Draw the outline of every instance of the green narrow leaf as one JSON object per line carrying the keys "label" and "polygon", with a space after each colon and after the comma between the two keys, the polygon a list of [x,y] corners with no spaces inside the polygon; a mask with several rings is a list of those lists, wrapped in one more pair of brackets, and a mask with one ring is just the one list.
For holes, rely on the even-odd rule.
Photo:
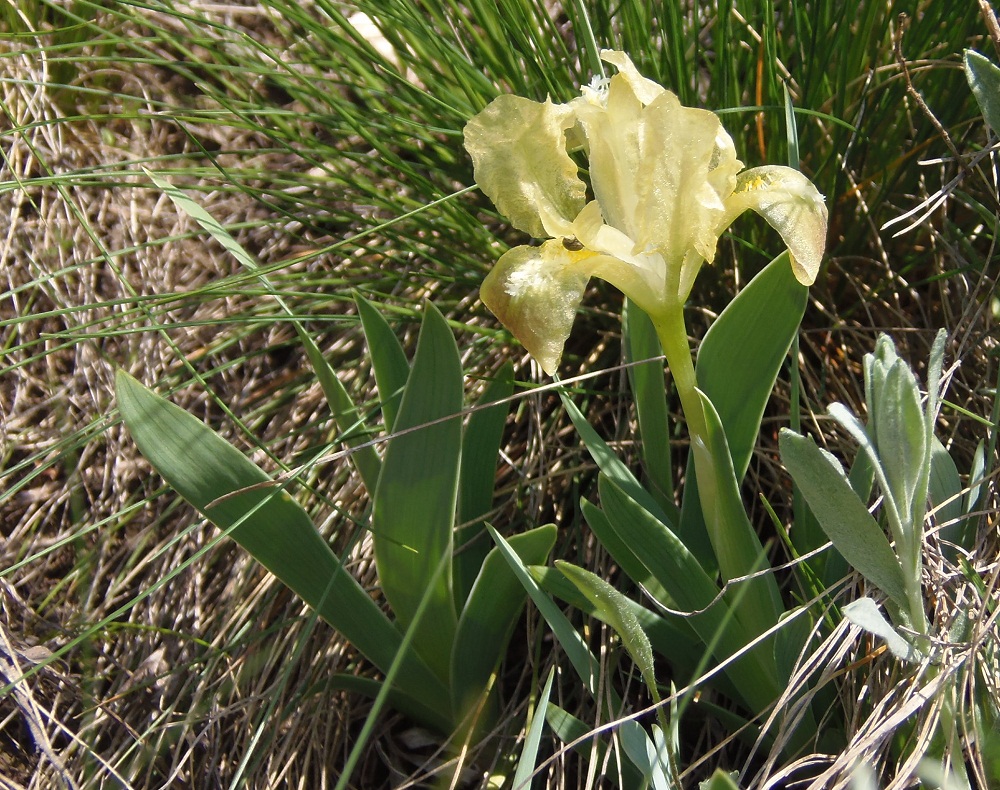
{"label": "green narrow leaf", "polygon": [[[929,480],[929,499],[934,509],[934,520],[940,527],[939,536],[945,540],[961,545],[964,512],[963,507],[963,488],[956,464],[942,444],[936,437],[932,437],[931,464],[931,472]],[[953,561],[957,561],[957,556],[954,550],[945,546],[945,551]]]}
{"label": "green narrow leaf", "polygon": [[526,727],[524,743],[512,781],[512,790],[530,790],[532,777],[536,768],[538,752],[545,721],[544,713],[547,709],[556,669],[554,664],[550,669],[547,679]]}
{"label": "green narrow leaf", "polygon": [[[673,678],[683,685],[693,678],[693,671],[699,664],[704,654],[704,647],[683,618],[672,616],[661,616],[635,601],[625,598],[627,604],[645,632],[654,651],[668,659],[675,673]],[[603,620],[602,614],[557,568],[534,566],[527,569],[544,590],[591,617]],[[728,685],[723,691],[730,693]]]}
{"label": "green narrow leaf", "polygon": [[452,592],[452,540],[456,509],[461,450],[462,369],[456,342],[442,314],[427,302],[411,373],[405,388],[395,424],[395,432],[386,445],[380,478],[374,496],[372,518],[374,552],[381,586],[403,629],[409,627],[423,595],[431,597],[426,614],[414,636],[414,647],[446,682],[457,619]]}
{"label": "green narrow leaf", "polygon": [[[709,329],[698,350],[696,373],[699,388],[712,403],[721,423],[737,480],[742,483],[759,434],[762,417],[782,364],[795,337],[807,303],[808,289],[795,280],[786,252],[773,259],[727,306]],[[705,525],[692,454],[688,460],[678,534],[707,570],[715,570],[718,562]]]}
{"label": "green narrow leaf", "polygon": [[889,596],[902,611],[908,610],[901,566],[884,533],[850,485],[839,462],[816,445],[811,438],[801,436],[787,429],[782,429],[779,444],[782,461],[799,487],[827,535],[849,564]]}
{"label": "green narrow leaf", "polygon": [[666,512],[675,508],[673,494],[673,476],[669,438],[670,434],[666,394],[667,388],[662,351],[653,325],[647,314],[627,299],[623,315],[623,338],[630,382],[638,418],[641,449],[649,480],[650,492]]}
{"label": "green narrow leaf", "polygon": [[685,611],[696,611],[710,605],[719,596],[720,590],[680,540],[658,519],[638,503],[614,481],[602,473],[599,479],[599,490],[604,513],[621,541],[631,547],[635,556],[650,574],[670,595],[669,603]]}
{"label": "green narrow leaf", "polygon": [[624,753],[641,774],[644,782],[652,784],[654,790],[670,790],[672,783],[669,773],[669,766],[664,755],[659,754],[656,745],[639,723],[633,720],[629,720],[622,723],[618,729],[619,737]]}
{"label": "green narrow leaf", "polygon": [[[490,687],[490,677],[496,670],[506,651],[509,640],[527,598],[524,588],[498,550],[494,548],[487,555],[459,619],[453,645],[451,671],[452,708],[457,720],[462,720],[480,701]],[[529,565],[544,565],[555,542],[557,531],[555,525],[550,524],[510,537],[508,543],[523,563]]]}
{"label": "green narrow leaf", "polygon": [[[345,435],[341,438],[350,448],[359,448],[351,454],[351,459],[369,490],[373,492],[381,463],[373,447],[359,447],[372,437],[364,428],[363,421],[349,395],[311,337],[298,320],[293,320],[293,325],[323,390],[338,426]],[[214,216],[178,188],[144,168],[146,174],[168,197],[178,209],[192,218],[245,268],[255,273],[260,272],[260,266]],[[259,279],[271,292],[283,312],[291,318],[297,318],[264,275],[260,274]]]}
{"label": "green narrow leaf", "polygon": [[[252,462],[194,416],[152,392],[122,370],[116,373],[116,393],[121,414],[141,453],[172,488],[316,610],[336,630],[383,672],[389,671],[400,647],[401,635],[365,590],[349,575],[304,510]],[[444,685],[414,653],[407,654],[398,682],[400,690],[418,702],[433,725],[446,730],[450,722],[450,707],[441,704],[447,695]]]}
{"label": "green narrow leaf", "polygon": [[373,446],[365,444],[373,438],[372,432],[365,428],[363,420],[351,397],[331,366],[315,343],[305,330],[296,322],[295,326],[324,394],[337,426],[341,433],[341,441],[353,450],[349,456],[367,490],[371,492],[375,490],[381,468],[381,462]]}
{"label": "green narrow leaf", "polygon": [[1000,69],[985,57],[970,49],[965,51],[964,64],[967,79],[986,122],[995,134],[1000,134]]}
{"label": "green narrow leaf", "polygon": [[257,271],[260,267],[256,261],[233,237],[218,220],[199,204],[190,198],[179,188],[144,167],[144,172],[157,187],[166,194],[178,209],[192,218],[218,243],[238,260],[241,265],[252,271]]}
{"label": "green narrow leaf", "polygon": [[[507,562],[557,639],[570,662],[590,694],[598,703],[603,705],[603,700],[598,700],[598,679],[600,672],[600,665],[579,633],[562,612],[537,584],[517,554],[506,540],[490,526],[486,526],[501,554]],[[611,704],[611,712],[616,713],[622,706],[621,700],[612,689],[605,689]]]}
{"label": "green narrow leaf", "polygon": [[458,518],[460,526],[455,535],[456,556],[454,565],[456,606],[460,609],[464,605],[484,559],[491,548],[485,529],[485,519],[492,506],[495,489],[497,463],[510,403],[503,403],[514,393],[513,366],[508,360],[486,388],[469,417],[463,436]]}
{"label": "green narrow leaf", "polygon": [[973,456],[968,479],[968,490],[963,503],[963,520],[958,538],[960,545],[970,550],[974,544],[977,532],[978,518],[972,515],[983,492],[985,483],[986,443],[982,439],[978,444]]}
{"label": "green narrow leaf", "polygon": [[676,507],[665,509],[659,503],[638,481],[631,472],[608,445],[604,441],[575,404],[565,392],[560,390],[560,397],[565,409],[593,459],[603,473],[614,480],[648,511],[665,523],[676,523],[678,514]]}
{"label": "green narrow leaf", "polygon": [[947,341],[947,330],[943,328],[937,332],[930,352],[927,371],[927,394],[925,423],[930,427],[930,433],[933,434],[933,427],[937,419],[942,393],[942,377],[945,348]]}
{"label": "green narrow leaf", "polygon": [[374,375],[380,398],[384,422],[387,433],[391,433],[396,429],[395,425],[404,387],[407,382],[410,370],[403,348],[386,320],[376,308],[359,294],[355,293],[354,298],[362,324],[371,358]]}
{"label": "green narrow leaf", "polygon": [[[768,567],[766,553],[746,513],[721,421],[711,402],[704,393],[700,393],[705,418],[707,447],[693,442],[692,453],[708,452],[707,463],[715,470],[711,480],[701,482],[700,496],[709,504],[701,508],[709,524],[709,533],[723,579],[728,580],[750,575]],[[756,636],[773,626],[784,609],[773,573],[767,573],[748,581],[737,583],[742,588],[729,591],[731,596],[742,595],[736,617]]]}
{"label": "green narrow leaf", "polygon": [[629,761],[624,761],[619,770],[618,749],[612,749],[608,752],[609,746],[596,735],[591,736],[597,740],[594,744],[587,738],[594,732],[585,723],[550,701],[546,710],[546,721],[559,739],[565,743],[574,743],[573,750],[601,766],[608,765],[604,775],[616,782],[621,777],[621,788],[642,788],[642,777],[637,768]]}
{"label": "green narrow leaf", "polygon": [[[671,596],[670,605],[690,614],[687,621],[720,662],[743,648],[751,641],[750,633],[732,613],[725,597],[721,595],[718,587],[679,538],[608,478],[602,475],[599,480],[601,501],[610,522],[621,538],[632,545],[637,556]],[[744,657],[726,668],[735,686],[751,710],[763,710],[777,698],[780,690],[773,655],[766,648],[751,651]]]}
{"label": "green narrow leaf", "polygon": [[[623,539],[610,523],[606,514],[594,504],[585,499],[581,503],[581,509],[589,526],[603,546],[627,576],[636,584],[642,587],[654,599],[664,603],[672,599],[660,583],[636,554],[629,540]],[[664,525],[669,529],[671,525]]]}
{"label": "green narrow leaf", "polygon": [[612,627],[621,639],[623,645],[640,671],[654,701],[660,700],[656,683],[653,654],[649,640],[630,606],[627,598],[605,581],[594,574],[565,561],[557,560],[555,565],[590,601],[599,612],[601,619]]}

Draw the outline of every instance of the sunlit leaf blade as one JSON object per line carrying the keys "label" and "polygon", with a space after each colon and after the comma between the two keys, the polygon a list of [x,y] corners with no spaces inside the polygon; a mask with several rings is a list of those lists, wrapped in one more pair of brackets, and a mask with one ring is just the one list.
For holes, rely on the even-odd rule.
{"label": "sunlit leaf blade", "polygon": [[[707,452],[707,463],[714,471],[709,480],[701,480],[699,493],[713,546],[724,581],[744,577],[768,567],[766,553],[748,518],[730,456],[723,427],[713,405],[704,394],[700,392],[705,418],[707,447],[694,442],[692,453]],[[767,573],[740,583],[729,592],[732,599],[741,596],[736,615],[755,637],[775,624],[783,608],[774,574]]]}
{"label": "sunlit leaf blade", "polygon": [[375,557],[381,586],[403,629],[409,626],[423,596],[430,596],[429,606],[414,636],[414,646],[444,681],[448,676],[457,617],[452,594],[452,542],[457,500],[461,447],[462,369],[455,340],[443,316],[433,305],[427,303],[412,367],[402,398],[393,436],[387,444],[373,504],[372,526]]}
{"label": "sunlit leaf blade", "polygon": [[670,790],[674,786],[664,768],[664,755],[658,754],[656,745],[640,724],[632,719],[621,724],[618,731],[623,750],[631,762],[642,775],[645,782],[651,783],[654,790]]}
{"label": "sunlit leaf blade", "polygon": [[799,487],[822,527],[837,549],[855,569],[884,592],[905,612],[907,607],[902,571],[898,560],[881,528],[851,487],[839,463],[830,455],[818,447],[812,439],[783,428],[779,441],[782,461]]}
{"label": "sunlit leaf blade", "polygon": [[617,532],[604,512],[588,500],[581,500],[580,506],[589,526],[603,546],[623,571],[635,584],[639,585],[653,598],[662,602],[671,600],[670,595],[637,555],[631,541]]}
{"label": "sunlit leaf blade", "polygon": [[970,49],[965,51],[964,62],[966,77],[986,122],[996,135],[1000,132],[1000,69],[988,59],[977,52]]}
{"label": "sunlit leaf blade", "polygon": [[491,509],[495,490],[496,472],[502,439],[510,404],[497,402],[507,400],[513,393],[513,364],[507,361],[487,386],[468,419],[463,436],[458,514],[459,527],[456,531],[455,544],[454,578],[456,607],[463,606],[478,572],[491,546],[489,539],[484,530],[484,519]]}
{"label": "sunlit leaf blade", "polygon": [[[704,654],[704,646],[688,625],[684,618],[657,614],[636,601],[625,598],[628,606],[646,634],[654,651],[668,659],[675,673],[673,677],[683,683],[693,678],[691,674]],[[587,615],[604,621],[602,612],[565,576],[557,568],[534,566],[529,568],[529,572],[545,591],[580,610]]]}
{"label": "sunlit leaf blade", "polygon": [[[510,637],[526,599],[525,589],[496,547],[486,557],[459,620],[454,639],[451,672],[452,705],[457,719],[462,720],[483,697],[489,687],[490,679],[504,656]],[[550,524],[508,538],[510,547],[525,565],[536,565],[545,563],[554,544],[557,532],[556,527]]]}
{"label": "sunlit leaf blade", "polygon": [[538,752],[545,722],[545,715],[557,666],[553,665],[550,669],[542,691],[537,700],[536,706],[530,716],[530,721],[525,728],[524,743],[512,781],[513,790],[530,790],[532,777],[537,763]]}
{"label": "sunlit leaf blade", "polygon": [[374,492],[381,468],[381,461],[374,448],[366,443],[373,438],[373,434],[364,426],[363,419],[353,400],[329,363],[305,329],[296,322],[296,327],[310,363],[323,391],[335,421],[341,433],[340,440],[351,449],[349,457],[362,479],[367,490]]}
{"label": "sunlit leaf blade", "polygon": [[[610,522],[622,538],[633,545],[636,555],[672,597],[670,605],[684,612],[692,613],[687,619],[706,645],[714,646],[713,653],[721,660],[729,657],[750,643],[750,634],[733,614],[719,588],[674,533],[632,499],[610,479],[602,475],[599,484],[602,504]],[[753,650],[745,657],[731,665],[728,670],[739,693],[752,710],[762,710],[776,699],[780,690],[773,657],[767,650]]]}
{"label": "sunlit leaf blade", "polygon": [[[164,480],[192,505],[252,555],[259,562],[318,611],[322,617],[383,672],[388,671],[397,655],[402,636],[363,588],[347,572],[301,506],[247,458],[198,419],[150,391],[122,370],[115,375],[119,410],[139,450]],[[407,655],[399,681],[400,688],[421,705],[425,719],[439,727],[448,727],[449,707],[442,704],[447,693],[441,682],[416,655]]]}
{"label": "sunlit leaf blade", "polygon": [[[488,530],[501,554],[507,562],[557,639],[570,662],[592,697],[597,700],[600,665],[581,635],[559,608],[539,586],[508,542],[491,527],[487,525]],[[621,707],[621,698],[612,690],[606,688],[605,692],[610,700],[612,711],[616,713]]]}
{"label": "sunlit leaf blade", "polygon": [[809,291],[794,278],[786,252],[775,258],[730,302],[710,327],[699,348],[696,369],[699,389],[707,395],[717,412],[725,434],[737,479],[742,481],[758,438],[762,416],[784,359],[801,322]]}
{"label": "sunlit leaf blade", "polygon": [[[785,357],[801,321],[809,290],[795,279],[786,252],[773,259],[727,306],[710,327],[698,350],[696,372],[699,388],[711,401],[721,422],[737,479],[742,482],[759,435],[762,416]],[[716,561],[709,543],[700,502],[693,458],[689,458],[678,533],[707,569],[713,568]]]}
{"label": "sunlit leaf blade", "polygon": [[379,394],[386,432],[393,432],[404,388],[408,379],[410,368],[401,345],[385,318],[374,306],[356,292],[354,298],[363,327],[372,363],[372,367]]}
{"label": "sunlit leaf blade", "polygon": [[675,523],[678,516],[675,508],[664,508],[639,482],[628,468],[600,436],[580,410],[565,392],[560,391],[560,398],[577,431],[595,462],[603,473],[612,479],[647,510],[665,523]]}
{"label": "sunlit leaf blade", "polygon": [[622,641],[623,645],[639,669],[655,702],[659,700],[654,668],[654,661],[651,645],[628,601],[621,593],[601,578],[584,569],[564,561],[556,561],[556,566],[590,601],[601,614],[601,619],[611,625]]}
{"label": "sunlit leaf blade", "polygon": [[842,610],[845,617],[853,623],[867,632],[883,639],[894,656],[907,661],[914,661],[919,658],[919,654],[907,640],[903,638],[879,610],[877,604],[871,598],[863,597],[846,605]]}

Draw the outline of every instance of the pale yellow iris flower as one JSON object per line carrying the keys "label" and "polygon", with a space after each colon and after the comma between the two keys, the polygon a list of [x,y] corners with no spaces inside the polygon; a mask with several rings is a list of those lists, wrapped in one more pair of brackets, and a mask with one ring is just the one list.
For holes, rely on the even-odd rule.
{"label": "pale yellow iris flower", "polygon": [[[713,112],[682,106],[674,94],[640,75],[625,53],[605,49],[600,56],[619,70],[610,80],[596,82],[567,104],[541,103],[511,95],[499,96],[465,126],[465,145],[473,159],[478,185],[515,227],[545,241],[539,246],[518,246],[502,256],[480,288],[483,301],[549,374],[555,371],[590,276],[612,283],[654,319],[679,309],[687,299],[702,262],[712,262],[719,236],[748,208],[762,215],[778,232],[789,249],[795,277],[806,286],[815,281],[825,247],[827,212],[822,196],[808,179],[794,169],[774,165],[744,170],[731,139]],[[583,150],[594,200],[589,200],[570,150]]]}

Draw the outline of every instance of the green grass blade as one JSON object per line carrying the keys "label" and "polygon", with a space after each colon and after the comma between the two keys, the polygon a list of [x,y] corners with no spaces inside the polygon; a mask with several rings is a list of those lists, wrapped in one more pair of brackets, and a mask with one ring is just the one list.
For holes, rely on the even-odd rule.
{"label": "green grass blade", "polygon": [[[120,412],[139,450],[169,485],[311,606],[379,669],[387,673],[396,657],[402,637],[375,602],[347,572],[301,506],[247,458],[198,419],[150,391],[122,370],[116,374],[116,390]],[[405,660],[399,688],[419,703],[437,727],[447,721],[448,707],[442,704],[446,690],[428,666],[411,653]]]}
{"label": "green grass blade", "polygon": [[512,781],[512,790],[530,790],[532,777],[537,763],[538,752],[545,722],[545,717],[544,713],[547,709],[556,670],[554,664],[550,669],[549,673],[536,705],[525,728],[524,744],[521,751]]}
{"label": "green grass blade", "polygon": [[349,456],[368,491],[375,491],[381,468],[381,462],[374,447],[366,444],[372,439],[372,433],[364,427],[363,419],[352,398],[319,348],[302,326],[296,322],[295,326],[314,372],[320,384],[336,423],[341,433],[340,440],[353,450]]}
{"label": "green grass blade", "polygon": [[834,458],[817,446],[813,440],[785,429],[781,432],[779,443],[782,461],[789,471],[824,530],[837,549],[855,569],[884,592],[904,611],[908,610],[902,571],[898,560],[881,528],[851,487],[839,463]]}
{"label": "green grass blade", "polygon": [[[702,660],[704,649],[700,640],[682,618],[659,615],[632,599],[624,598],[628,606],[646,634],[654,651],[668,659],[674,672],[674,679],[683,685],[692,679],[694,670]],[[531,575],[545,591],[590,616],[605,621],[602,612],[585,596],[557,568],[535,566],[528,569]]]}
{"label": "green grass blade", "polygon": [[[624,753],[642,775],[645,782],[651,782],[653,790],[675,790],[681,786],[676,783],[670,764],[670,757],[665,750],[660,750],[640,723],[634,720],[623,722],[619,729],[619,737]],[[665,746],[661,737],[660,742]]]}
{"label": "green grass blade", "polygon": [[400,342],[384,317],[373,305],[359,294],[355,293],[355,300],[366,338],[376,383],[378,388],[386,431],[390,433],[394,431],[402,394],[410,373],[410,368]]}
{"label": "green grass blade", "polygon": [[456,509],[461,449],[462,368],[455,339],[441,313],[431,304],[427,303],[412,367],[395,423],[395,432],[386,445],[380,478],[374,496],[372,522],[375,557],[381,586],[403,629],[410,625],[423,595],[431,598],[426,615],[414,636],[414,646],[444,681],[449,677],[451,647],[457,622],[452,592],[452,539]]}
{"label": "green grass blade", "polygon": [[[453,645],[451,673],[452,706],[457,721],[463,719],[482,699],[491,686],[490,679],[504,656],[510,637],[526,599],[525,589],[495,547],[487,555],[458,622]],[[551,524],[509,537],[509,544],[525,565],[544,565],[555,542],[557,529]]]}
{"label": "green grass blade", "polygon": [[503,365],[494,379],[489,383],[469,417],[463,436],[458,519],[461,526],[456,532],[455,540],[456,552],[454,566],[456,607],[462,608],[490,548],[484,520],[492,507],[495,488],[497,462],[510,403],[487,405],[508,399],[513,393],[513,365],[508,361]]}
{"label": "green grass blade", "polygon": [[[677,536],[634,500],[613,481],[602,475],[599,483],[602,504],[610,522],[622,538],[633,546],[636,554],[671,596],[671,605],[685,612],[698,612],[688,617],[691,626],[706,645],[716,646],[712,653],[721,661],[749,644],[751,634],[735,616],[719,588]],[[730,666],[728,671],[737,689],[752,710],[761,711],[776,699],[780,690],[773,658],[766,650],[755,650]]]}
{"label": "green grass blade", "polygon": [[596,742],[592,743],[588,737],[592,731],[588,725],[559,706],[550,702],[546,710],[546,721],[557,737],[565,743],[573,743],[573,749],[591,763],[602,766],[607,765],[605,775],[617,782],[620,776],[621,781],[619,786],[625,788],[643,788],[641,773],[630,761],[624,761],[619,770],[618,749],[613,749],[607,754],[609,747],[607,743],[595,735]]}
{"label": "green grass blade", "polygon": [[[371,435],[363,429],[363,421],[353,401],[314,341],[299,321],[294,321],[293,326],[305,350],[339,428],[344,434],[342,439],[349,447],[358,448],[350,457],[369,491],[374,491],[380,469],[380,461],[373,447],[359,447],[370,439]],[[262,283],[270,290],[285,314],[294,319],[294,314],[285,301],[274,289],[267,277],[261,273],[260,265],[214,216],[180,189],[146,169],[147,175],[169,198],[179,210],[189,215],[245,268],[257,274]]]}
{"label": "green grass blade", "polygon": [[[507,562],[550,628],[578,675],[593,698],[598,700],[598,680],[600,672],[600,665],[579,633],[554,602],[537,584],[518,555],[506,540],[487,524],[488,530],[501,554]],[[613,690],[607,690],[613,710],[618,710],[621,706],[621,700]]]}
{"label": "green grass blade", "polygon": [[[588,524],[603,546],[626,575],[656,600],[666,602],[672,600],[669,594],[636,553],[637,548],[628,537],[620,535],[602,510],[587,500],[581,500],[581,509]],[[671,525],[663,524],[669,529]]]}

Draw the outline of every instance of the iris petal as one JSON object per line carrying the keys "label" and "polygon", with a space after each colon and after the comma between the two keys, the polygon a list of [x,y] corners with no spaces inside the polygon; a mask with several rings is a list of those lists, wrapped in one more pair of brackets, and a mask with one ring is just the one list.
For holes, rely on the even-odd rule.
{"label": "iris petal", "polygon": [[762,166],[745,171],[738,176],[736,189],[726,202],[727,212],[724,228],[747,209],[751,209],[763,217],[781,236],[789,250],[791,262],[796,279],[804,285],[810,285],[816,280],[825,249],[828,218],[828,211],[823,197],[810,180],[798,171],[791,168],[779,166]]}
{"label": "iris petal", "polygon": [[568,235],[568,226],[585,204],[585,186],[577,173],[577,167],[566,151],[566,131],[577,122],[572,111],[567,105],[558,105],[548,101],[541,103],[513,95],[502,95],[493,100],[484,110],[469,121],[464,130],[465,146],[473,159],[475,179],[482,190],[515,227],[537,238]]}
{"label": "iris petal", "polygon": [[589,279],[593,276],[605,280],[629,295],[637,294],[641,308],[649,303],[642,270],[633,263],[587,249],[573,250],[566,247],[563,239],[546,241],[541,247],[522,246],[512,249],[503,255],[484,280],[480,293],[483,302],[516,337],[548,374],[555,372]]}

